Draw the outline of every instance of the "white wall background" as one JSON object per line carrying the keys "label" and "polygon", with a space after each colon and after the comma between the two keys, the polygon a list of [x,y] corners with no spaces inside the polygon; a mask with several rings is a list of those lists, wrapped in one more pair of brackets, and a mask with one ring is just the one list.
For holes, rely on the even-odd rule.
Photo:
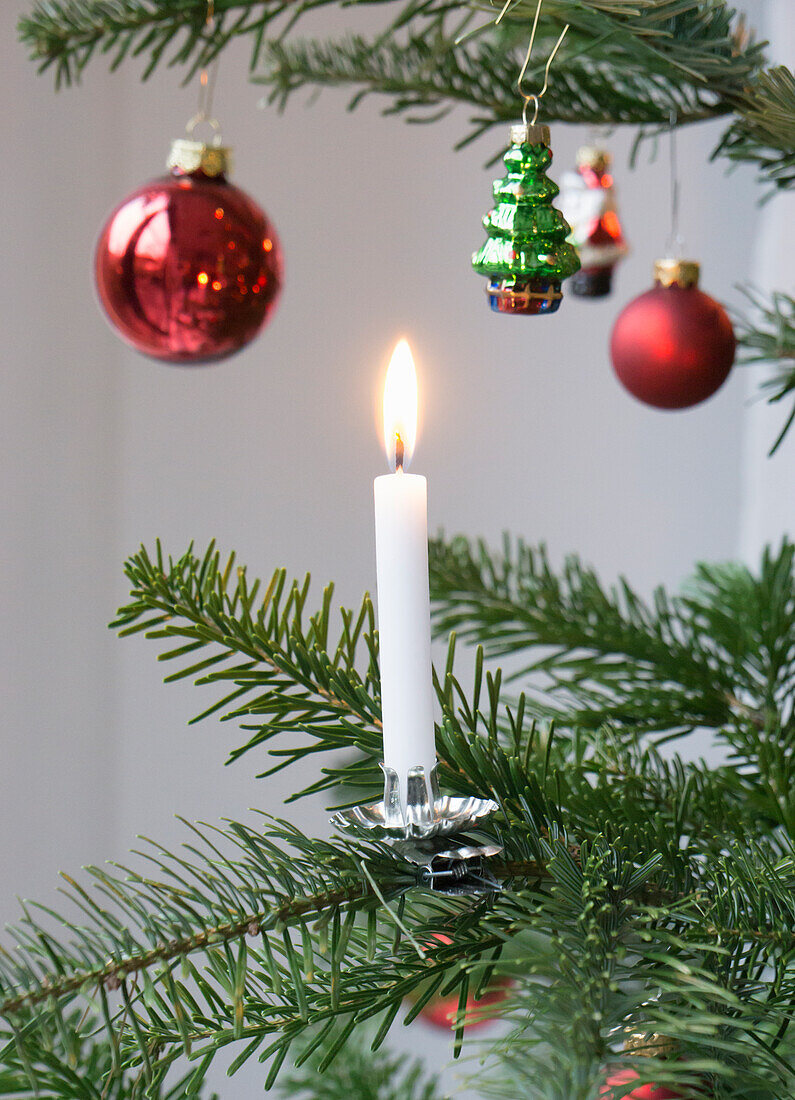
{"label": "white wall background", "polygon": [[[498,133],[458,155],[451,151],[465,124],[461,115],[426,129],[379,117],[376,100],[347,115],[341,94],[325,94],[311,110],[296,102],[283,117],[258,110],[259,90],[246,82],[246,49],[231,50],[222,63],[216,108],[236,153],[236,182],[255,195],[275,221],[286,253],[287,286],[272,324],[252,347],[228,363],[197,370],[171,368],[141,358],[114,339],[94,302],[90,271],[94,239],[108,211],[124,194],[160,171],[170,142],[195,108],[195,91],[178,88],[178,74],[165,69],[144,86],[130,70],[110,77],[97,61],[79,88],[54,95],[49,77],[37,78],[14,39],[18,2],[0,10],[0,80],[4,133],[2,308],[2,514],[0,808],[0,918],[14,917],[14,894],[50,899],[58,870],[123,854],[138,831],[169,841],[179,837],[173,814],[212,820],[256,806],[278,812],[284,783],[255,781],[258,759],[221,768],[236,731],[213,723],[185,728],[203,700],[188,684],[165,689],[153,646],[138,638],[121,643],[104,626],[126,594],[120,563],[139,544],[160,536],[174,553],[215,536],[259,574],[279,565],[336,581],[342,601],[374,586],[371,480],[383,467],[374,413],[382,374],[397,335],[408,334],[422,375],[423,426],[414,467],[429,478],[431,525],[496,538],[505,528],[548,543],[554,556],[575,549],[610,576],[623,571],[643,590],[682,579],[696,560],[750,554],[789,527],[795,432],[771,463],[764,457],[779,420],[748,400],[760,377],[738,370],[716,398],[692,412],[662,415],[631,401],[612,377],[605,347],[616,311],[650,284],[650,266],[667,236],[668,183],[664,158],[628,169],[629,132],[612,138],[623,218],[634,251],[618,272],[616,294],[602,303],[568,299],[554,318],[514,319],[492,315],[470,263],[495,172],[482,166],[503,139]],[[792,201],[777,197],[760,215],[752,172],[707,162],[720,128],[707,124],[681,134],[682,221],[688,252],[702,261],[703,288],[726,302],[738,302],[735,284],[752,278],[761,286],[787,286],[792,245]],[[553,130],[555,178],[571,163],[585,131],[558,125]],[[786,60],[786,0],[759,6]],[[256,1073],[221,1088],[222,1098],[260,1095]],[[308,831],[326,828],[321,805],[294,810]]]}

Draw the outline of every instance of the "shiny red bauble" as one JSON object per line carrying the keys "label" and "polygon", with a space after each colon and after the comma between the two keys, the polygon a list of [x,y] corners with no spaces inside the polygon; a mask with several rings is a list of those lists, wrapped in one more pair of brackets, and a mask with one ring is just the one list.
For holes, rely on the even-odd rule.
{"label": "shiny red bauble", "polygon": [[171,174],[144,185],[123,201],[110,216],[100,236],[95,257],[96,284],[101,302],[113,326],[136,350],[160,360],[189,365],[217,361],[238,352],[256,336],[274,309],[282,285],[283,267],[279,241],[267,216],[247,194],[227,181],[228,151],[196,142],[175,142],[169,162]]}
{"label": "shiny red bauble", "polygon": [[607,1100],[618,1100],[619,1095],[624,1100],[682,1100],[682,1093],[673,1091],[664,1087],[658,1087],[653,1084],[644,1084],[627,1093],[624,1088],[618,1089],[617,1086],[625,1086],[638,1078],[639,1074],[631,1069],[617,1070],[607,1077],[606,1083],[600,1090],[600,1096]]}
{"label": "shiny red bauble", "polygon": [[611,337],[611,356],[616,375],[627,390],[640,401],[657,408],[682,409],[696,405],[715,393],[727,378],[734,360],[736,342],[731,323],[723,306],[697,288],[698,265],[688,261],[658,261],[655,267],[656,286],[629,303],[616,320]]}

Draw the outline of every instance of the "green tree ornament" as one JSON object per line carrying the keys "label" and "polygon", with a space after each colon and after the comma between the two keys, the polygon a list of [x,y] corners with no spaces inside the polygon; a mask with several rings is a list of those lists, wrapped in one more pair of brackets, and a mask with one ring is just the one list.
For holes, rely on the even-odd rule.
{"label": "green tree ornament", "polygon": [[552,159],[548,126],[522,124],[511,127],[511,145],[504,157],[508,175],[494,182],[493,191],[496,206],[482,220],[489,237],[473,256],[473,269],[489,278],[487,290],[491,307],[495,312],[524,315],[554,313],[562,300],[561,282],[579,270],[580,264],[575,248],[566,241],[571,229],[563,216],[552,204],[560,189],[545,173]]}

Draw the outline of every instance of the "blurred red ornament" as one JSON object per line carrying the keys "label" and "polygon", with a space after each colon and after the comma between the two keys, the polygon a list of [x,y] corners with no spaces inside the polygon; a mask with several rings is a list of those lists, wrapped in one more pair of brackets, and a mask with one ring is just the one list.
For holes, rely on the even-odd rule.
{"label": "blurred red ornament", "polygon": [[635,1070],[629,1069],[616,1071],[608,1076],[605,1084],[600,1090],[600,1096],[607,1100],[616,1100],[620,1097],[624,1100],[682,1100],[683,1093],[670,1090],[666,1087],[658,1087],[653,1084],[644,1084],[629,1092],[622,1090],[614,1091],[615,1086],[624,1086],[639,1078],[639,1074]]}
{"label": "blurred red ornament", "polygon": [[[494,1016],[490,1013],[484,1013],[484,1009],[501,1003],[507,998],[511,983],[510,979],[503,977],[493,979],[488,988],[481,996],[479,1000],[475,1000],[473,996],[468,997],[466,1004],[467,1030],[472,1030],[493,1023]],[[440,997],[432,1000],[421,1010],[420,1015],[429,1023],[437,1027],[449,1030],[454,1027],[459,1005],[459,999],[457,994],[450,997]]]}
{"label": "blurred red ornament", "polygon": [[[484,1013],[484,1009],[501,1003],[506,999],[512,984],[509,977],[495,977],[477,1001],[471,994],[467,999],[465,1011],[467,1019],[466,1027],[469,1031],[493,1023],[494,1016],[490,1013]],[[456,993],[448,997],[435,997],[420,1011],[420,1016],[434,1026],[447,1030],[454,1028],[459,1008],[459,997]],[[435,933],[433,937],[441,943],[448,945],[454,941],[442,933]]]}
{"label": "blurred red ornament", "polygon": [[568,241],[576,246],[582,268],[571,277],[570,288],[574,296],[594,298],[607,296],[611,290],[613,268],[628,252],[617,210],[612,176],[610,172],[611,156],[606,150],[595,146],[584,146],[577,151],[577,171],[563,173],[560,200],[561,211],[572,229]]}
{"label": "blurred red ornament", "polygon": [[662,409],[681,409],[696,405],[716,392],[727,378],[734,360],[736,342],[730,319],[720,304],[698,289],[699,265],[690,261],[662,260],[655,264],[655,286],[629,303],[616,320],[611,337],[611,355],[615,373],[627,390],[643,403]]}
{"label": "blurred red ornament", "polygon": [[201,364],[225,358],[240,350],[256,336],[273,310],[282,287],[283,267],[279,241],[269,219],[248,195],[227,181],[229,150],[182,139],[174,142],[169,160],[171,174],[144,185],[124,200],[108,219],[98,242],[95,259],[96,284],[101,302],[113,326],[131,345],[144,354],[174,363]]}

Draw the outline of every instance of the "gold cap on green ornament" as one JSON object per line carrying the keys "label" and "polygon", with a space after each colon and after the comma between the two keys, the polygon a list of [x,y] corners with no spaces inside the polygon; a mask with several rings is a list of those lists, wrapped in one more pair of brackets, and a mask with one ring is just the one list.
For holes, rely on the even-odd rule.
{"label": "gold cap on green ornament", "polygon": [[535,123],[529,123],[522,122],[511,125],[510,134],[511,143],[515,145],[530,144],[539,144],[550,145],[550,131],[548,126]]}
{"label": "gold cap on green ornament", "polygon": [[210,178],[228,174],[231,170],[232,162],[232,151],[229,147],[201,142],[185,138],[173,140],[167,163],[169,170],[187,174],[199,171]]}
{"label": "gold cap on green ornament", "polygon": [[662,286],[667,287],[675,285],[683,288],[698,287],[700,271],[700,265],[697,261],[668,258],[655,260],[654,269],[654,281]]}

